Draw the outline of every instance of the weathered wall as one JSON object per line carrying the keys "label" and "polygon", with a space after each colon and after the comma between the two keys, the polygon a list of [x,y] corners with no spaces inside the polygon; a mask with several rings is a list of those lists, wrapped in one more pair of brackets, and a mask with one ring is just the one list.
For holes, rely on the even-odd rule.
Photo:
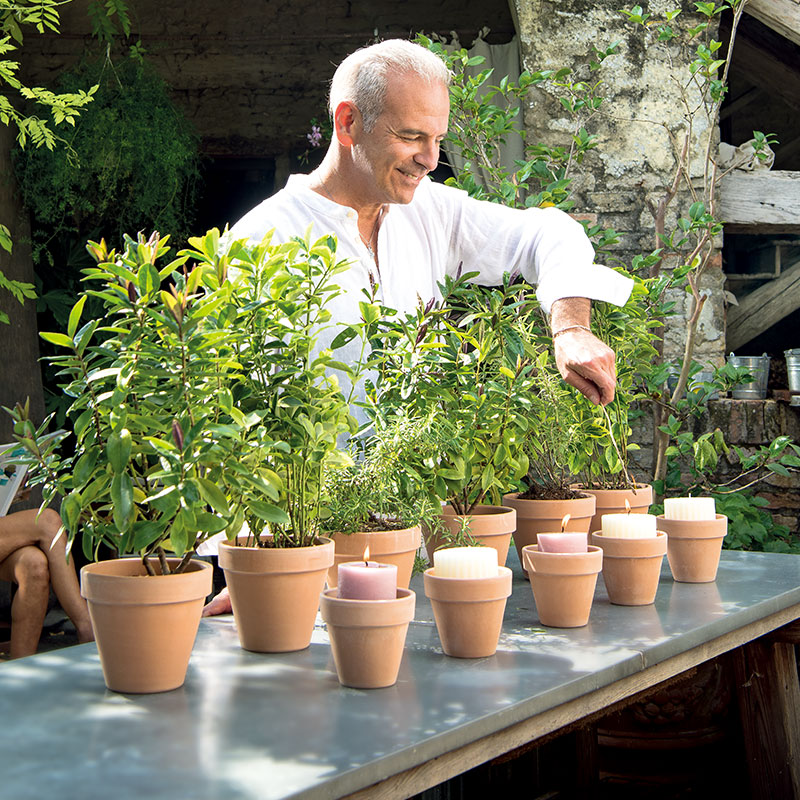
{"label": "weathered wall", "polygon": [[[645,46],[643,29],[630,23],[619,13],[620,4],[612,0],[589,1],[585,0],[516,0],[524,65],[530,70],[572,68],[571,80],[604,80],[602,112],[589,121],[589,132],[598,135],[599,147],[590,152],[574,176],[576,212],[596,214],[599,221],[622,235],[612,254],[628,265],[635,254],[648,252],[658,246],[652,211],[672,183],[676,167],[676,148],[682,146],[685,124],[678,85],[689,77],[676,45],[668,49],[649,40]],[[722,364],[724,351],[724,315],[721,262],[718,258],[705,277],[703,288],[711,293],[702,314],[695,358],[704,363]],[[552,95],[542,91],[532,95],[524,116],[529,140],[569,146],[576,125]],[[693,181],[701,178],[708,135],[717,136],[698,121],[694,124],[691,151],[696,153],[689,166]],[[615,42],[620,42],[619,54],[607,58],[599,72],[590,73],[586,68],[593,44],[603,51]],[[666,335],[665,353],[682,354],[683,324],[676,324]],[[674,200],[666,219],[666,230],[672,230],[678,212],[685,213],[691,200],[685,191]],[[683,20],[692,3],[659,0],[646,5],[653,16],[679,5],[684,6]],[[683,304],[686,298],[680,294],[672,298]]]}

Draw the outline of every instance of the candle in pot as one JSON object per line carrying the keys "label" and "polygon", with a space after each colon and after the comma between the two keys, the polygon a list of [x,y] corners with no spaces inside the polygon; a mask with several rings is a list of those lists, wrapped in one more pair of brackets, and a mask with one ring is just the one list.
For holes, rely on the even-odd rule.
{"label": "candle in pot", "polygon": [[498,573],[498,561],[497,550],[492,547],[483,546],[471,547],[458,547],[439,549],[433,553],[434,568],[433,573],[436,577],[457,578],[477,578],[496,577]]}
{"label": "candle in pot", "polygon": [[648,538],[657,536],[657,516],[646,514],[619,513],[615,514],[606,514],[601,516],[602,524],[601,535],[618,538]]}
{"label": "candle in pot", "polygon": [[343,599],[364,600],[394,600],[397,596],[397,565],[387,564],[369,561],[369,548],[366,548],[363,561],[341,563],[338,567],[338,597]]}
{"label": "candle in pot", "polygon": [[588,552],[587,534],[580,532],[562,532],[560,533],[541,533],[537,534],[537,541],[540,552],[559,553],[569,553]]}
{"label": "candle in pot", "polygon": [[708,497],[683,497],[681,498],[668,498],[664,500],[664,518],[672,520],[694,521],[703,520],[716,520],[715,499]]}

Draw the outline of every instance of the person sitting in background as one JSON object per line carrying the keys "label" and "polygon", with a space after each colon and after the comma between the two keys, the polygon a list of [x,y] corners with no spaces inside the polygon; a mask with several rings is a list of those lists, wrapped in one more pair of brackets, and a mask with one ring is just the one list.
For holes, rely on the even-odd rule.
{"label": "person sitting in background", "polygon": [[18,658],[36,653],[47,609],[51,583],[59,603],[74,625],[80,643],[94,641],[94,636],[86,602],[81,596],[74,563],[66,557],[66,540],[58,513],[49,508],[39,512],[35,509],[19,511],[0,518],[0,579],[14,583],[17,587],[11,606],[11,627],[10,658]]}

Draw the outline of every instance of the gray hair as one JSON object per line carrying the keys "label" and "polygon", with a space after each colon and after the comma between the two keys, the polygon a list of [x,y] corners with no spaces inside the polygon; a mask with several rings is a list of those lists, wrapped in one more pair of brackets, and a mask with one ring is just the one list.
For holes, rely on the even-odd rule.
{"label": "gray hair", "polygon": [[423,46],[401,39],[391,39],[359,49],[343,60],[337,69],[331,83],[329,109],[332,118],[337,106],[344,101],[352,102],[360,111],[365,131],[371,131],[384,108],[389,74],[409,73],[422,78],[430,85],[440,84],[449,87],[453,76],[440,58]]}

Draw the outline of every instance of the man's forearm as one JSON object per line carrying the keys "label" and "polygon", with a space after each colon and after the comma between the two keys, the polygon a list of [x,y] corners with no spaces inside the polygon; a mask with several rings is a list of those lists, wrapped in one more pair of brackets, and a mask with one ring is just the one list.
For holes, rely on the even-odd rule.
{"label": "man's forearm", "polygon": [[556,332],[574,326],[581,326],[589,328],[591,319],[591,300],[583,297],[568,297],[554,301],[551,308],[551,331]]}

